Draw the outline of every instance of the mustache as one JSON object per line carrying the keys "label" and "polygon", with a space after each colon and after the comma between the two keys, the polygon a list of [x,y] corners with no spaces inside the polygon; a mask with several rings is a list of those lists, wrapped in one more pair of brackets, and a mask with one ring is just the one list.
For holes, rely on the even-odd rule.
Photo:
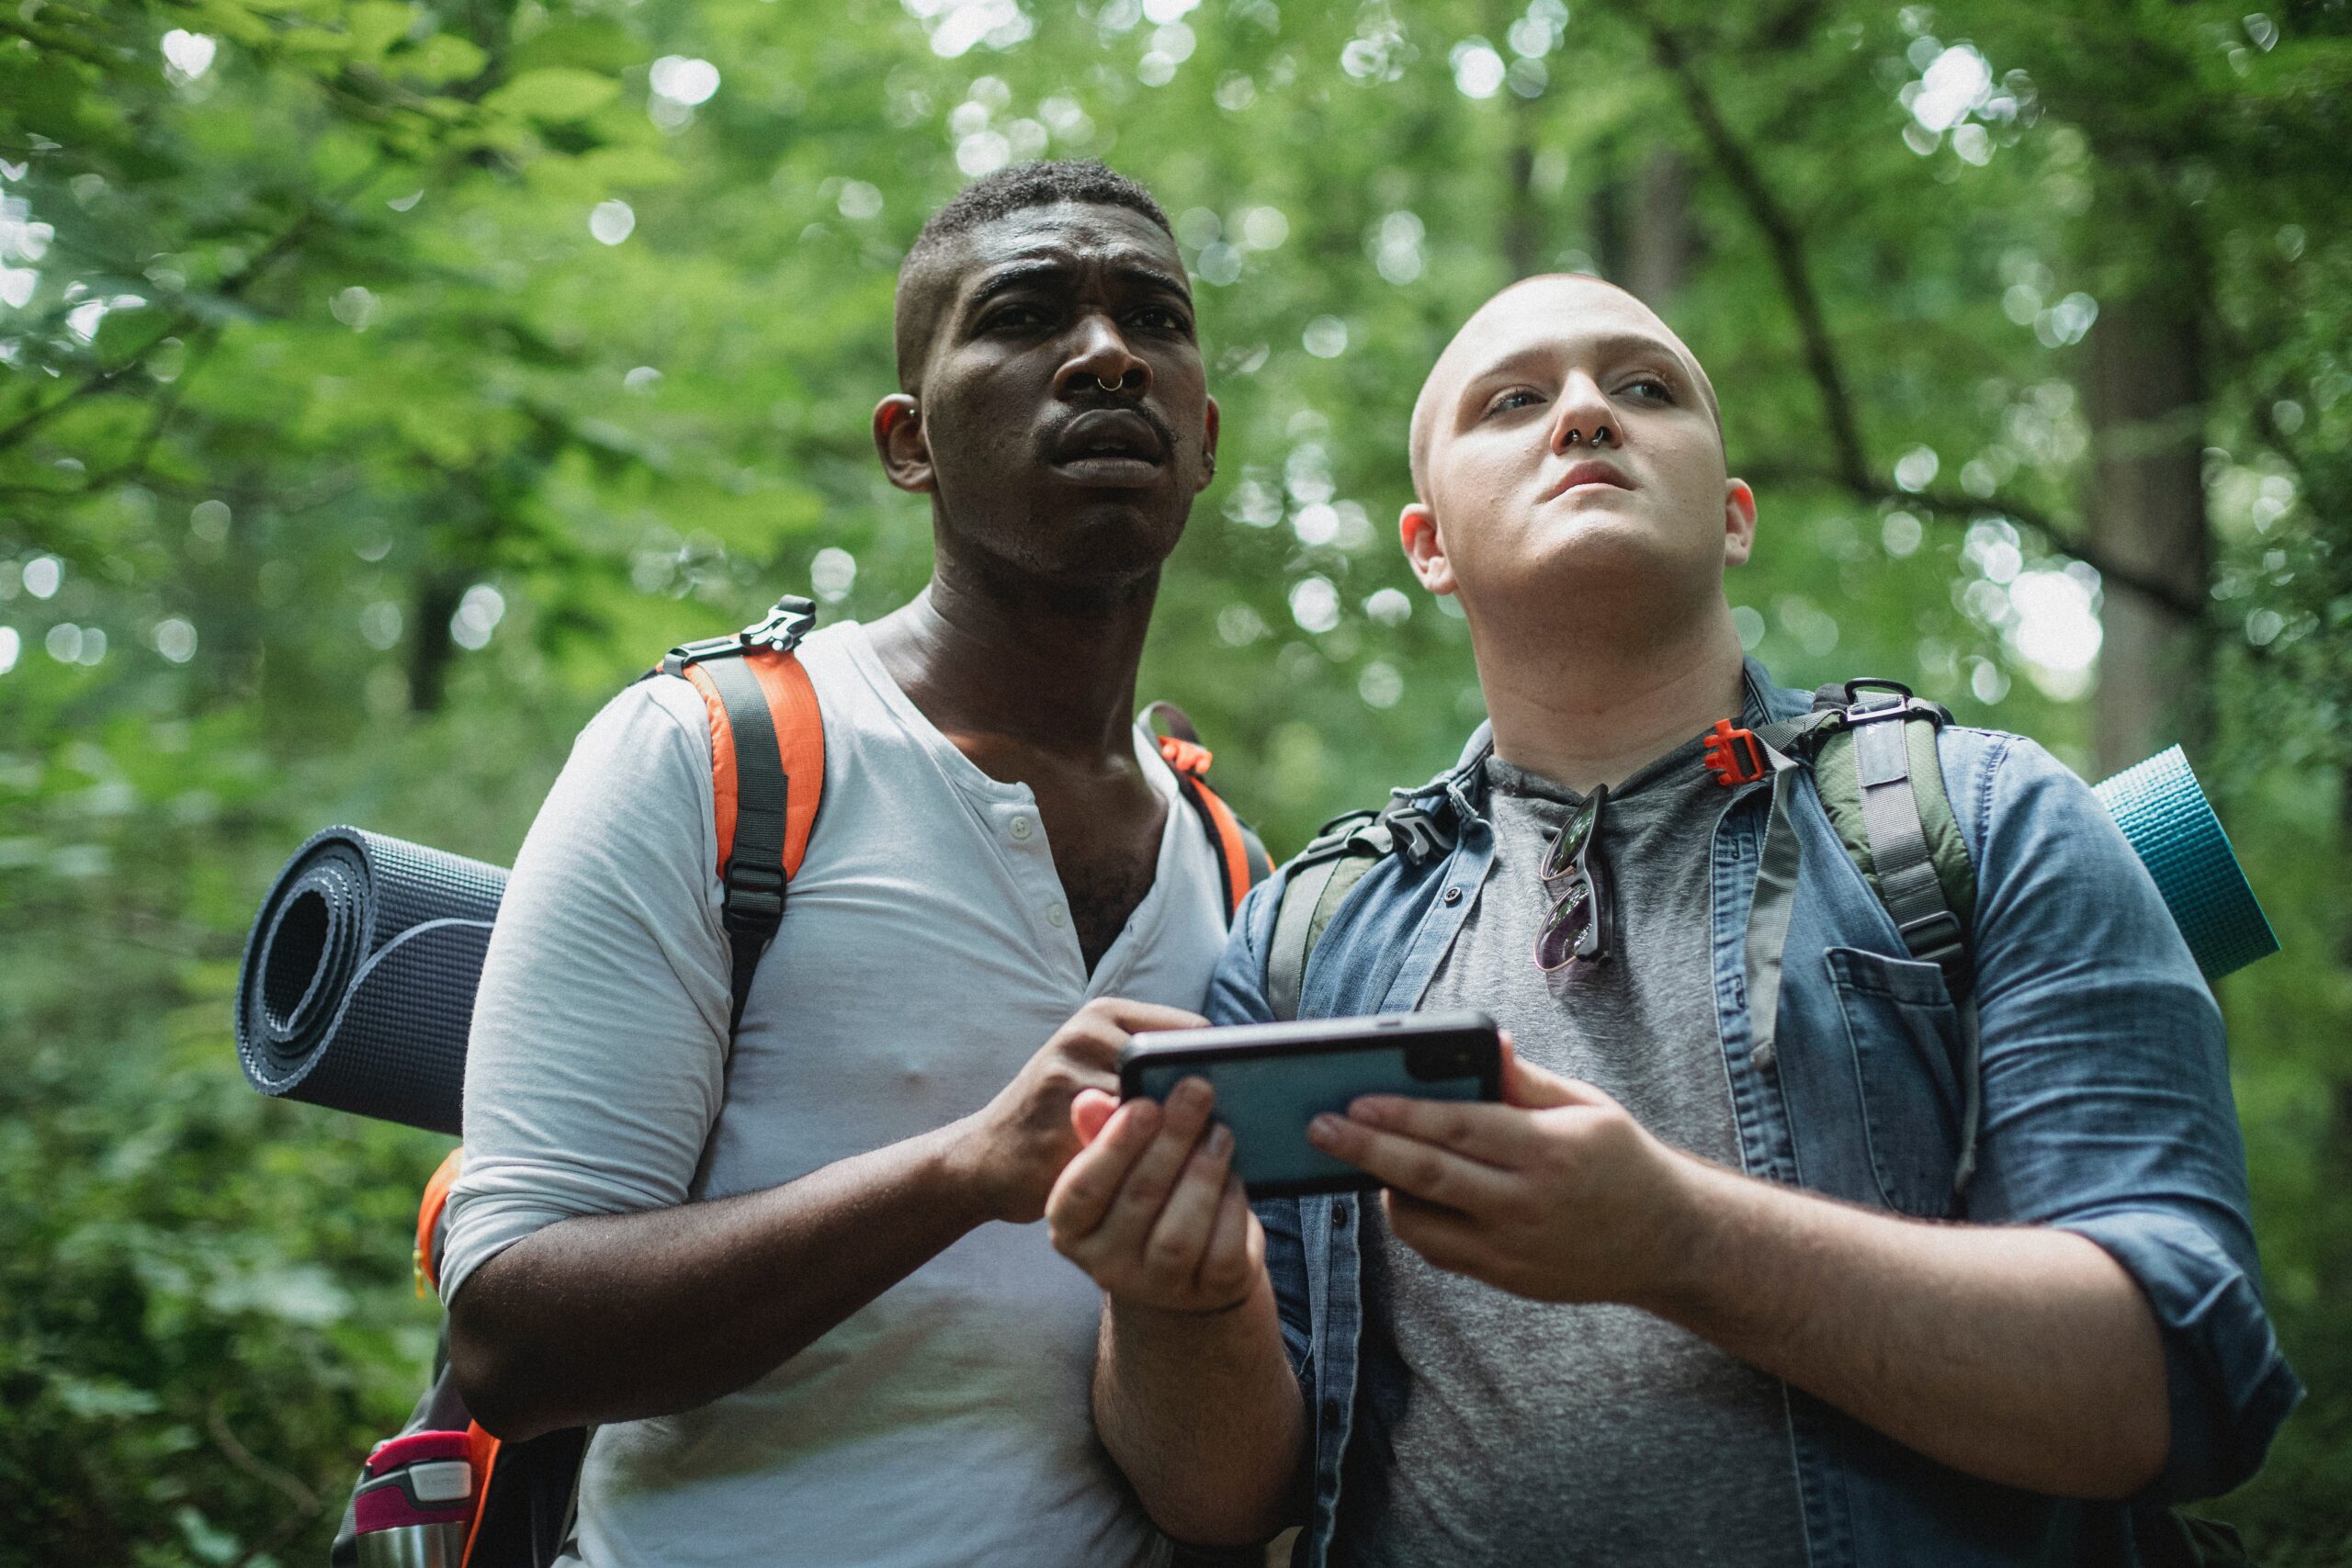
{"label": "mustache", "polygon": [[1040,463],[1050,463],[1055,456],[1055,445],[1062,429],[1073,419],[1092,412],[1106,411],[1131,413],[1145,423],[1157,435],[1164,451],[1172,458],[1182,448],[1178,436],[1162,414],[1144,401],[1114,394],[1096,391],[1078,394],[1067,400],[1069,410],[1068,416],[1039,431],[1035,440],[1035,455]]}

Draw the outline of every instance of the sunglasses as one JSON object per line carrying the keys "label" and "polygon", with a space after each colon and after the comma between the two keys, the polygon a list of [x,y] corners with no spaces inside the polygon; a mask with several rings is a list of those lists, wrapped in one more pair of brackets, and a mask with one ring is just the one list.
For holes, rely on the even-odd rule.
{"label": "sunglasses", "polygon": [[1607,797],[1606,785],[1599,785],[1563,826],[1545,856],[1539,872],[1547,889],[1566,878],[1566,887],[1557,897],[1536,938],[1533,955],[1536,967],[1549,975],[1577,960],[1599,963],[1609,955],[1613,920],[1612,897],[1606,867],[1594,850]]}

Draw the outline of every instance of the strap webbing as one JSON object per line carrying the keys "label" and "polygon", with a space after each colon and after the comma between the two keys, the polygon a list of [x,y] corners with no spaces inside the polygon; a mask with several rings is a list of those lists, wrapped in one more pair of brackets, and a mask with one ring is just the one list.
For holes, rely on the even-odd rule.
{"label": "strap webbing", "polygon": [[730,734],[737,812],[733,834],[720,869],[726,892],[721,919],[730,939],[730,1039],[739,1029],[756,967],[781,920],[786,889],[785,842],[789,784],[765,691],[742,656],[710,660],[694,666],[694,672],[709,681],[722,700]]}
{"label": "strap webbing", "polygon": [[1956,996],[1962,988],[1961,976],[1965,960],[1964,932],[1946,897],[1927,840],[1917,793],[1911,777],[1910,753],[1905,733],[1908,716],[1860,723],[1853,728],[1854,758],[1865,827],[1882,897],[1913,956],[1942,966]]}
{"label": "strap webbing", "polygon": [[[1251,851],[1254,839],[1216,793],[1195,773],[1180,772],[1176,774],[1180,788],[1203,821],[1213,847],[1217,851],[1221,881],[1226,897],[1228,920],[1261,873],[1254,863]],[[1261,860],[1264,853],[1261,843],[1255,852]]]}
{"label": "strap webbing", "polygon": [[1346,854],[1340,853],[1296,869],[1285,886],[1271,940],[1266,970],[1267,998],[1275,1020],[1288,1021],[1299,1017],[1304,972],[1311,945],[1315,912],[1322,896]]}

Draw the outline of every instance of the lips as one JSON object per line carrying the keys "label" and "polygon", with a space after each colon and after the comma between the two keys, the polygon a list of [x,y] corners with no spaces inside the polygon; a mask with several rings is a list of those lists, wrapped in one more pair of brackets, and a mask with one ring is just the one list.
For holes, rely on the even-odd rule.
{"label": "lips", "polygon": [[1138,412],[1123,409],[1099,409],[1079,413],[1054,434],[1047,446],[1047,460],[1060,473],[1081,483],[1131,485],[1152,482],[1167,456],[1167,444],[1154,425]]}
{"label": "lips", "polygon": [[1538,502],[1547,502],[1584,485],[1604,485],[1627,490],[1635,488],[1632,480],[1611,466],[1597,459],[1586,459],[1570,465],[1558,478],[1545,488]]}

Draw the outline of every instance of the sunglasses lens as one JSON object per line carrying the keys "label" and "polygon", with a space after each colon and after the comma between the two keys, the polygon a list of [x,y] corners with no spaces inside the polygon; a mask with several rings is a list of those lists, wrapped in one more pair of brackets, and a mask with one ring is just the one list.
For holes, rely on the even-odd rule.
{"label": "sunglasses lens", "polygon": [[1535,952],[1536,966],[1547,973],[1560,969],[1575,959],[1591,927],[1594,910],[1592,890],[1586,881],[1579,878],[1554,908],[1537,938]]}
{"label": "sunglasses lens", "polygon": [[1594,823],[1598,812],[1599,797],[1597,794],[1583,804],[1559,834],[1545,860],[1541,874],[1547,880],[1566,874],[1582,852]]}

